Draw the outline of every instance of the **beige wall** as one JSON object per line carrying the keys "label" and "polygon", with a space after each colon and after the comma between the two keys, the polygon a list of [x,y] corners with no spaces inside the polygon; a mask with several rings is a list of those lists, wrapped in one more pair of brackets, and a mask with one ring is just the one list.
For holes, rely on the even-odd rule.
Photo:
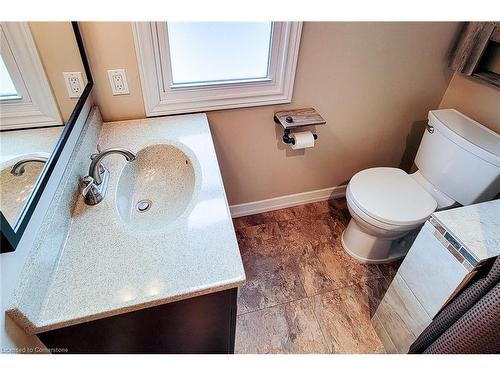
{"label": "beige wall", "polygon": [[[94,80],[95,85],[93,89],[95,99],[100,108],[102,116],[105,121],[110,121],[145,118],[145,112],[133,37],[131,23],[127,22],[78,22],[84,40],[84,44]],[[113,96],[110,85],[107,70],[125,68],[130,91],[130,95]]]}
{"label": "beige wall", "polygon": [[[259,107],[209,112],[208,116],[229,202],[235,204],[335,186],[343,183],[359,170],[373,166],[399,166],[407,142],[415,145],[415,140],[406,139],[416,123],[426,119],[427,111],[438,106],[452,74],[447,68],[447,56],[458,30],[458,23],[308,23],[304,24],[292,104],[287,105]],[[141,118],[145,115],[130,23],[82,23],[81,28],[96,84],[95,97],[105,121]],[[304,151],[292,152],[280,142],[282,133],[273,121],[273,113],[278,109],[314,106],[327,121],[326,125],[317,128],[319,138],[315,147]],[[132,95],[112,97],[110,90],[106,69],[126,68]]]}
{"label": "beige wall", "polygon": [[464,76],[457,73],[453,77],[440,104],[440,108],[453,108],[463,113],[500,134],[500,89],[474,78]]}
{"label": "beige wall", "polygon": [[72,26],[70,22],[30,22],[29,26],[49,81],[64,122],[67,121],[77,103],[78,99],[74,98],[69,98],[63,77],[63,72],[73,72],[77,71],[81,72],[86,84],[86,78],[79,50],[77,45]]}

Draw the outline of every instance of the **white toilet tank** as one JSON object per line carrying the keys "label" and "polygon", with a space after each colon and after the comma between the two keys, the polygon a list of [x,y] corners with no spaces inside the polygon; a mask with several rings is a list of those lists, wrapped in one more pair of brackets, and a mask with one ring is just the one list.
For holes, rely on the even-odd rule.
{"label": "white toilet tank", "polygon": [[453,109],[431,110],[428,116],[429,128],[424,134],[415,159],[415,163],[422,175],[435,187],[462,205],[467,205],[493,199],[500,191],[500,135]]}

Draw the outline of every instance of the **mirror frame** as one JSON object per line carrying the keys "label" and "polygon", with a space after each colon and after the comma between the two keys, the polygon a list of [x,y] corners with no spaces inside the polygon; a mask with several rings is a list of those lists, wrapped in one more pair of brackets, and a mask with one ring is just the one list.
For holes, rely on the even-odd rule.
{"label": "mirror frame", "polygon": [[74,33],[87,79],[87,83],[83,92],[78,100],[74,109],[65,125],[46,165],[39,176],[33,189],[19,217],[13,228],[2,213],[0,211],[0,253],[5,253],[14,251],[20,241],[23,234],[26,229],[36,207],[65,146],[80,114],[91,92],[94,83],[89,65],[80,31],[76,21],[71,21]]}

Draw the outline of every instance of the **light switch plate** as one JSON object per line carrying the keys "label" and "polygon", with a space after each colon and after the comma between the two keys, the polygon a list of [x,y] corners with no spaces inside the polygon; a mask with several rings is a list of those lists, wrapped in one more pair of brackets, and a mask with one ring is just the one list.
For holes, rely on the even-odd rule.
{"label": "light switch plate", "polygon": [[125,95],[130,94],[125,69],[116,69],[114,70],[108,70],[108,75],[113,95]]}
{"label": "light switch plate", "polygon": [[85,85],[83,81],[82,72],[63,72],[63,75],[69,98],[79,98],[83,92]]}

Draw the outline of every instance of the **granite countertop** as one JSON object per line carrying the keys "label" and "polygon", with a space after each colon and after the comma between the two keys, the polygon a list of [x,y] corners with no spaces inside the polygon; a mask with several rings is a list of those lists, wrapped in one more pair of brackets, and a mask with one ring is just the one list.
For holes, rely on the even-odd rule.
{"label": "granite countertop", "polygon": [[206,115],[197,114],[150,119],[107,123],[103,124],[99,142],[102,148],[123,147],[137,152],[153,144],[172,144],[184,151],[192,161],[195,175],[194,193],[187,207],[175,220],[156,230],[150,231],[125,225],[117,211],[116,194],[121,173],[127,163],[121,155],[110,156],[102,161],[110,173],[107,195],[102,202],[94,206],[86,205],[80,195],[73,213],[71,226],[63,248],[59,253],[44,300],[39,311],[17,319],[29,333],[36,333],[223,290],[241,286],[246,279]]}
{"label": "granite countertop", "polygon": [[442,224],[444,228],[462,243],[471,252],[476,256],[478,260],[482,260],[500,255],[500,199],[496,200],[457,208],[436,212],[432,216]]}

